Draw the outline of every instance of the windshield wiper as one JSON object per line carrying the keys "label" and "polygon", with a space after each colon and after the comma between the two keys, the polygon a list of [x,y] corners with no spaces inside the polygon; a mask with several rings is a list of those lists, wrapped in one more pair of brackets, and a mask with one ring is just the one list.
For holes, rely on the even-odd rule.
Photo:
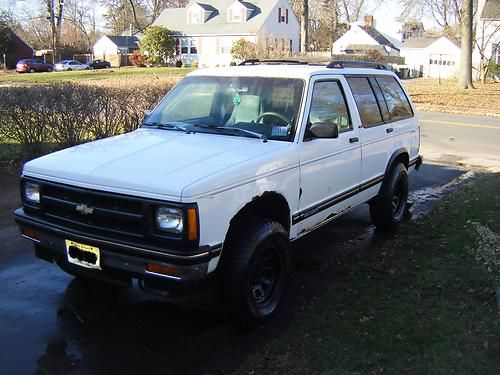
{"label": "windshield wiper", "polygon": [[265,142],[267,142],[267,138],[266,135],[240,128],[236,127],[221,126],[205,125],[201,125],[195,124],[197,125],[192,125],[192,126],[216,130],[226,130],[234,132],[244,133],[244,134],[252,136],[254,138],[262,139]]}
{"label": "windshield wiper", "polygon": [[170,123],[149,122],[145,122],[142,126],[155,128],[157,129],[182,131],[188,134],[190,134],[189,130],[186,129],[186,128],[176,124]]}

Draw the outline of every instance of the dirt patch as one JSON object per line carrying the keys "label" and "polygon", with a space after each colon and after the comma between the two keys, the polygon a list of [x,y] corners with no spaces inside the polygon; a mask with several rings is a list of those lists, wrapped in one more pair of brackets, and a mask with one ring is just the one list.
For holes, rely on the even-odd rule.
{"label": "dirt patch", "polygon": [[440,85],[437,79],[423,78],[410,80],[404,81],[404,85],[408,91],[417,109],[421,111],[431,111],[447,113],[500,117],[500,84],[496,83],[489,83],[483,84],[479,82],[474,82],[475,90],[458,90],[456,80],[442,80]]}

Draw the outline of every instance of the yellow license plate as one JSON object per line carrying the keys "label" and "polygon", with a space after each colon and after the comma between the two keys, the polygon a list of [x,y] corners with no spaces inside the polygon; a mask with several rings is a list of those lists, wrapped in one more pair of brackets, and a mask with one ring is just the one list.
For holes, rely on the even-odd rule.
{"label": "yellow license plate", "polygon": [[100,262],[100,250],[99,248],[69,240],[65,240],[67,254],[67,258],[69,262],[83,267],[95,269],[101,269]]}

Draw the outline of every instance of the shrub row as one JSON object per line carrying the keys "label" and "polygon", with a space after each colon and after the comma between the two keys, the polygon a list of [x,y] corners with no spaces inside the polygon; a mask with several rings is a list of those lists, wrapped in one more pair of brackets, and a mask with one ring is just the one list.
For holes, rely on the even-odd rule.
{"label": "shrub row", "polygon": [[175,82],[171,81],[150,80],[142,83],[130,82],[125,84],[85,84],[69,82],[25,87],[3,87],[0,91],[0,143],[18,143],[23,149],[23,159],[28,160],[52,151],[134,130],[142,123],[144,110],[152,108],[172,87]]}

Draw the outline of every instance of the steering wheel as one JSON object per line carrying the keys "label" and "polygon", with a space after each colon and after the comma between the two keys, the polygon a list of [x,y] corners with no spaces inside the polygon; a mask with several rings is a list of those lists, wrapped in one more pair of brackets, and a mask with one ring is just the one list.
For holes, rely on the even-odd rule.
{"label": "steering wheel", "polygon": [[293,124],[283,115],[279,113],[275,112],[265,112],[258,116],[258,117],[256,121],[257,124],[260,123],[260,120],[267,116],[273,116],[278,118],[286,123],[289,130],[293,128]]}

